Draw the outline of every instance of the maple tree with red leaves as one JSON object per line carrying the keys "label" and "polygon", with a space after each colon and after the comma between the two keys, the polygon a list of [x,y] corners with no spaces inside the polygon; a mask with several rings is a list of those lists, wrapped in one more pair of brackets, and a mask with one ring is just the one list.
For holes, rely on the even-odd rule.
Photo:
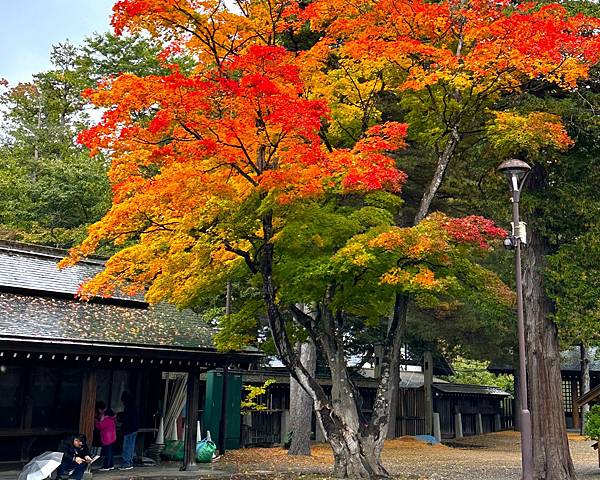
{"label": "maple tree with red leaves", "polygon": [[[172,66],[170,75],[139,77],[127,74],[105,80],[85,95],[105,112],[101,121],[78,138],[94,152],[102,151],[111,156],[112,209],[90,229],[88,238],[72,252],[67,264],[93,253],[107,241],[123,248],[107,262],[105,270],[83,287],[86,295],[109,295],[116,287],[132,292],[144,290],[150,302],[166,300],[184,307],[223,290],[228,279],[242,279],[259,290],[260,301],[221,322],[221,348],[232,348],[253,338],[240,330],[241,322],[259,330],[258,317],[264,316],[280,358],[313,400],[318,420],[334,452],[336,476],[379,479],[388,475],[380,459],[398,378],[402,338],[409,304],[438,305],[476,291],[482,299],[509,309],[513,298],[497,277],[477,264],[477,254],[506,233],[481,217],[450,218],[441,214],[427,215],[449,162],[472,120],[485,111],[491,117],[493,99],[541,78],[567,87],[586,74],[596,40],[585,17],[567,18],[557,5],[536,10],[526,6],[514,9],[501,2],[437,3],[386,0],[349,4],[335,0],[317,0],[305,9],[291,1],[239,0],[231,11],[214,0],[120,0],[114,7],[113,24],[117,32],[145,30],[166,43],[163,62],[174,52],[188,51],[198,63],[189,75]],[[396,151],[406,147],[409,124],[382,120],[374,98],[384,84],[397,94],[422,95],[436,120],[438,164],[423,197],[413,227],[395,224],[407,175],[398,168]],[[370,419],[364,416],[346,362],[347,325],[357,321],[365,329],[370,324],[386,325],[380,380]],[[329,366],[333,387],[329,395],[300,363],[292,347],[290,322],[313,340]],[[282,37],[307,23],[322,36],[306,52],[292,52],[280,45]],[[541,117],[540,130],[551,123],[559,133],[562,128],[556,118]],[[531,35],[531,28],[548,30],[546,36]],[[336,125],[346,138],[335,141]],[[504,130],[496,128],[499,143]],[[555,147],[566,147],[567,137]]]}

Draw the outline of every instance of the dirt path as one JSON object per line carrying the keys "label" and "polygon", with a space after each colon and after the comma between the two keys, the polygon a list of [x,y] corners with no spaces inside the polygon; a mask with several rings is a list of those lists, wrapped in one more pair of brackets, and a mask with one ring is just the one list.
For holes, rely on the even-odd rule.
{"label": "dirt path", "polygon": [[[520,478],[520,457],[519,436],[518,432],[500,432],[498,433],[466,438],[448,445],[429,446],[410,438],[404,438],[387,441],[383,455],[384,463],[390,472],[399,479],[422,480],[508,480]],[[265,449],[245,449],[227,453],[224,462],[235,465],[239,478],[244,478],[244,472],[262,471],[266,475],[278,473],[289,473],[327,476],[331,471],[332,456],[329,447],[323,443],[313,446],[312,457],[288,457],[285,450],[277,448]],[[600,470],[596,452],[590,448],[591,442],[579,436],[570,436],[571,450],[579,478],[587,480],[596,479],[600,480]]]}

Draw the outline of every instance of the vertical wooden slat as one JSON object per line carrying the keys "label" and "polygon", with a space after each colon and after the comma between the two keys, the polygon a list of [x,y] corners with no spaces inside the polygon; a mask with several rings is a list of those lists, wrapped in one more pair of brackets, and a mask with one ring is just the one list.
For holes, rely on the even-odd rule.
{"label": "vertical wooden slat", "polygon": [[79,428],[79,433],[86,435],[88,444],[91,444],[93,438],[94,418],[96,398],[96,388],[97,384],[96,379],[96,371],[92,369],[85,371],[83,375]]}
{"label": "vertical wooden slat", "polygon": [[223,368],[223,382],[222,389],[221,412],[221,416],[219,424],[219,444],[218,446],[220,455],[224,455],[226,448],[227,426],[227,417],[228,413],[227,409],[228,403],[228,378],[229,374],[227,364]]}

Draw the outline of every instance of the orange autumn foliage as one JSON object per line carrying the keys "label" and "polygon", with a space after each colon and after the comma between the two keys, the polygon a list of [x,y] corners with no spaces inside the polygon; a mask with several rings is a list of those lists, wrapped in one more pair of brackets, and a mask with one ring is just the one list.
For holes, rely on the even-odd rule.
{"label": "orange autumn foliage", "polygon": [[359,62],[377,60],[381,69],[388,67],[405,73],[396,79],[396,87],[401,90],[419,90],[442,81],[459,88],[472,88],[480,93],[507,88],[520,89],[527,80],[544,79],[569,87],[574,87],[578,79],[585,77],[590,66],[600,59],[600,40],[596,32],[600,25],[600,19],[581,15],[569,16],[565,8],[555,3],[540,8],[534,3],[525,3],[515,7],[509,0],[493,1],[488,0],[429,2],[418,0],[360,0],[351,4],[338,0],[316,0],[309,5],[303,14],[315,29],[325,31],[325,36],[309,54],[322,63],[332,51],[341,58],[348,58]]}
{"label": "orange autumn foliage", "polygon": [[[85,94],[93,104],[106,110],[101,121],[78,138],[94,152],[103,151],[110,155],[114,204],[106,216],[91,228],[87,239],[73,252],[70,262],[93,252],[106,241],[127,246],[108,262],[106,271],[87,285],[90,293],[109,293],[117,285],[126,283],[133,292],[152,284],[157,299],[168,290],[176,300],[204,284],[180,273],[181,267],[191,265],[216,279],[232,268],[259,243],[263,228],[254,216],[240,213],[244,204],[258,197],[268,205],[284,206],[307,199],[319,199],[330,193],[351,194],[382,190],[399,193],[406,179],[390,152],[406,147],[407,124],[381,121],[376,115],[366,114],[360,135],[349,148],[335,148],[323,141],[323,130],[332,119],[332,111],[349,98],[359,111],[373,112],[373,96],[384,86],[397,92],[424,89],[442,83],[456,89],[457,99],[466,92],[473,98],[519,89],[526,81],[544,79],[569,88],[586,75],[590,64],[598,58],[597,19],[567,16],[562,6],[548,6],[537,10],[528,4],[515,9],[506,2],[481,1],[428,3],[421,0],[360,0],[351,4],[337,0],[316,0],[305,8],[292,0],[238,0],[230,11],[218,0],[119,0],[114,7],[113,24],[117,33],[145,31],[164,40],[166,47],[161,57],[168,64],[171,53],[186,52],[197,61],[191,74],[183,74],[173,65],[169,75],[141,77],[127,74],[105,80]],[[306,22],[323,35],[307,53],[292,53],[277,45],[283,32],[293,31]],[[334,55],[342,72],[331,77],[326,63]],[[414,255],[435,247],[425,239],[411,251]]]}
{"label": "orange autumn foliage", "polygon": [[[427,128],[431,128],[431,142],[452,143],[449,132],[458,137],[480,129],[470,122],[482,115],[488,119],[493,117],[493,104],[504,96],[527,91],[546,82],[565,89],[575,89],[579,81],[587,77],[590,67],[600,60],[600,19],[580,14],[573,16],[560,4],[539,5],[533,2],[516,5],[508,0],[492,1],[487,0],[430,2],[423,0],[359,0],[350,4],[339,0],[314,0],[301,14],[315,30],[321,32],[321,39],[304,56],[303,76],[313,85],[311,92],[315,98],[326,98],[341,105],[333,110],[335,127],[339,122],[345,130],[352,129],[352,120],[363,115],[362,124],[377,122],[380,115],[375,106],[381,91],[392,92],[400,98],[415,95],[414,103],[421,111],[419,120],[427,118]],[[558,135],[555,141],[542,143],[562,149],[569,146],[570,140],[558,127],[550,133]],[[528,129],[535,136],[549,136],[545,126],[537,122]],[[539,143],[529,142],[534,148]]]}
{"label": "orange autumn foliage", "polygon": [[[320,123],[329,115],[326,101],[306,99],[303,95],[303,84],[292,54],[279,46],[254,45],[220,65],[202,73],[185,76],[175,69],[170,75],[139,78],[129,74],[107,80],[85,95],[96,105],[106,109],[101,121],[80,135],[79,141],[88,146],[93,154],[101,150],[109,152],[112,160],[109,176],[113,189],[113,206],[104,218],[90,228],[88,238],[72,253],[71,262],[91,253],[106,241],[121,245],[135,239],[137,245],[123,249],[108,262],[104,272],[88,283],[82,294],[108,294],[119,285],[127,283],[127,290],[134,292],[153,282],[157,291],[190,290],[189,279],[181,277],[176,287],[178,264],[197,260],[207,273],[206,265],[233,265],[240,252],[249,252],[253,238],[259,238],[262,231],[251,211],[241,235],[233,225],[220,225],[224,217],[232,215],[247,202],[258,197],[283,205],[304,199],[317,199],[329,193],[356,193],[378,190],[399,192],[406,178],[388,152],[405,147],[406,125],[390,122],[373,128],[351,149],[325,149],[319,136]],[[194,244],[198,250],[191,261],[189,253]],[[171,285],[160,289],[161,279]]]}

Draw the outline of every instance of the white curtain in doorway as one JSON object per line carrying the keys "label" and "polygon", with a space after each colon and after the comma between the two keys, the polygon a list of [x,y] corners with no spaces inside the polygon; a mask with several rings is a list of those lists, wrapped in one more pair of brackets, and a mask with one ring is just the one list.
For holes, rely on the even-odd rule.
{"label": "white curtain in doorway", "polygon": [[171,379],[171,384],[167,399],[167,404],[164,421],[165,440],[178,440],[177,429],[177,421],[183,410],[186,401],[187,381],[187,374],[179,374],[173,379]]}

